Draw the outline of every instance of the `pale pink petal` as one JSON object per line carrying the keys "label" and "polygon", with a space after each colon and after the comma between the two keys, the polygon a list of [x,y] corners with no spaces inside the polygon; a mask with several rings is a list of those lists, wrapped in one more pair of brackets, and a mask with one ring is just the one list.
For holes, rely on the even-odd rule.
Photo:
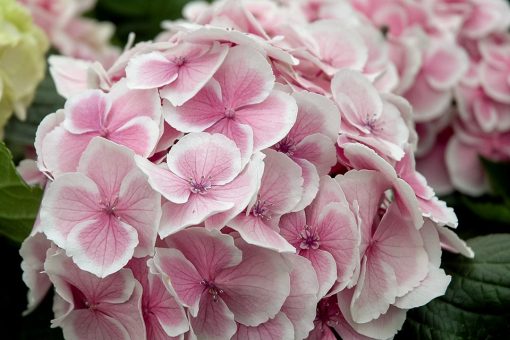
{"label": "pale pink petal", "polygon": [[88,221],[79,224],[74,227],[69,234],[66,243],[66,252],[81,269],[92,273],[102,278],[119,270],[132,258],[134,250],[138,243],[137,231],[131,226],[113,217],[103,219]]}
{"label": "pale pink petal", "polygon": [[446,149],[446,163],[451,180],[456,189],[472,196],[480,196],[488,190],[488,185],[486,177],[477,152],[475,148],[471,146],[463,144],[457,137],[452,137],[450,140]]}
{"label": "pale pink petal", "polygon": [[473,251],[466,243],[466,242],[461,239],[451,230],[446,227],[442,226],[436,225],[436,228],[438,232],[442,247],[451,252],[455,253],[459,253],[469,258],[473,258],[475,255]]}
{"label": "pale pink petal", "polygon": [[[357,323],[353,318],[349,310],[349,303],[353,295],[353,289],[349,290],[344,290],[338,294],[338,304],[345,320],[355,331],[367,337],[371,338],[384,340],[392,338],[402,327],[406,319],[406,311],[392,306],[390,306],[387,312],[376,319],[365,323]],[[362,336],[360,339],[364,339]]]}
{"label": "pale pink petal", "polygon": [[89,69],[92,63],[88,61],[71,58],[65,56],[53,55],[48,58],[49,67],[49,71],[54,82],[58,93],[63,97],[68,98],[74,95],[81,93],[89,88],[88,77]]}
{"label": "pale pink petal", "polygon": [[252,104],[260,103],[269,96],[269,94],[273,87],[275,78],[269,63],[262,54],[250,47],[244,46],[237,46],[230,49],[225,60],[214,76],[220,85],[224,104],[233,109]]}
{"label": "pale pink petal", "polygon": [[313,202],[305,209],[306,213],[306,220],[311,223],[315,223],[319,219],[320,215],[326,206],[333,202],[337,202],[346,204],[347,202],[346,198],[338,181],[326,175],[325,175],[320,178],[319,191]]}
{"label": "pale pink petal", "polygon": [[86,340],[107,339],[129,340],[131,339],[129,334],[123,325],[113,317],[85,309],[73,311],[63,322],[61,325],[64,337],[70,339],[82,339]]}
{"label": "pale pink petal", "polygon": [[238,109],[235,114],[235,119],[242,124],[248,125],[253,129],[254,146],[254,150],[258,151],[273,145],[285,137],[292,127],[296,120],[297,110],[297,106],[294,99],[289,95],[281,91],[273,90],[269,94],[265,101],[259,104],[251,105]]}
{"label": "pale pink petal", "polygon": [[262,160],[263,154],[259,153],[254,155],[243,171],[231,182],[225,185],[216,187],[210,194],[218,200],[228,202],[234,202],[234,207],[224,212],[216,214],[208,218],[205,222],[205,226],[210,229],[212,228],[219,229],[223,227],[232,219],[244,210],[252,200],[257,191],[260,186],[260,182],[264,168],[264,164]]}
{"label": "pale pink petal", "polygon": [[242,261],[242,253],[234,244],[234,239],[230,236],[215,230],[209,231],[200,227],[186,229],[165,239],[168,246],[177,249],[182,252],[187,259],[191,262],[203,279],[209,280],[213,280],[216,273],[225,268],[237,265]]}
{"label": "pale pink petal", "polygon": [[27,184],[31,186],[39,186],[43,189],[48,179],[44,173],[40,171],[35,160],[31,159],[22,159],[19,163],[16,169],[18,173]]}
{"label": "pale pink petal", "polygon": [[247,162],[253,153],[253,144],[254,140],[253,135],[253,131],[251,127],[247,125],[238,123],[237,121],[230,119],[222,119],[206,130],[206,132],[213,133],[220,133],[226,136],[235,142],[241,153],[241,156],[243,160],[243,165]]}
{"label": "pale pink petal", "polygon": [[23,242],[19,251],[20,255],[22,258],[21,267],[23,271],[23,281],[29,289],[27,295],[28,304],[27,305],[27,309],[22,313],[25,315],[29,314],[36,308],[46,295],[51,285],[51,283],[46,273],[44,273],[44,262],[46,258],[46,252],[51,246],[51,242],[41,233],[37,233],[26,238]]}
{"label": "pale pink petal", "polygon": [[307,224],[305,212],[302,209],[301,211],[293,212],[283,215],[279,221],[280,235],[284,237],[290,244],[297,248],[298,248],[302,240],[300,234],[304,228]]}
{"label": "pale pink petal", "polygon": [[427,276],[421,281],[420,285],[405,295],[396,299],[395,306],[396,306],[402,309],[409,309],[423,306],[435,298],[444,295],[451,280],[451,276],[445,274],[444,270],[436,267],[430,266]]}
{"label": "pale pink petal", "polygon": [[100,131],[103,127],[102,125],[111,106],[109,99],[106,94],[99,90],[89,90],[70,98],[65,105],[65,112],[66,118],[63,125],[70,133],[77,134]]}
{"label": "pale pink petal", "polygon": [[90,142],[97,134],[95,133],[75,134],[71,134],[61,126],[59,126],[46,135],[42,142],[41,151],[45,167],[55,176],[57,176],[62,173],[76,171],[80,158]]}
{"label": "pale pink petal", "polygon": [[135,155],[135,161],[140,170],[144,172],[148,179],[150,186],[168,200],[172,202],[181,204],[187,202],[191,193],[189,182],[175,175],[169,171],[166,165],[156,165],[142,157]]}
{"label": "pale pink petal", "polygon": [[367,79],[362,75],[355,71],[345,69],[336,73],[331,82],[331,88],[333,96],[340,109],[341,114],[352,124],[362,131],[366,130],[364,123],[367,118],[377,118],[381,115],[383,108],[383,103],[377,91]]}
{"label": "pale pink petal", "polygon": [[68,235],[74,227],[83,221],[94,219],[100,214],[100,208],[98,205],[100,198],[99,191],[95,183],[87,177],[79,173],[71,173],[60,176],[57,180],[47,187],[44,198],[41,204],[40,217],[41,227],[47,238],[59,246],[65,249]]}
{"label": "pale pink petal", "polygon": [[368,261],[380,261],[392,267],[396,278],[396,296],[402,296],[418,285],[420,281],[424,279],[427,274],[428,261],[428,256],[425,250],[422,238],[419,231],[412,226],[395,204],[391,204],[382,219],[373,236],[373,240],[377,243],[367,252],[370,252],[367,256],[374,258]]}
{"label": "pale pink petal", "polygon": [[452,98],[452,92],[449,90],[436,90],[429,85],[423,73],[420,73],[415,80],[413,86],[404,93],[404,97],[409,101],[413,108],[414,118],[417,122],[426,122],[439,117],[450,106]]}
{"label": "pale pink petal", "polygon": [[236,325],[233,314],[229,309],[225,302],[221,299],[215,300],[204,290],[200,303],[199,311],[197,316],[190,319],[191,326],[198,339],[206,339],[217,340],[230,339],[236,331]]}
{"label": "pale pink petal", "polygon": [[464,50],[457,46],[448,44],[434,48],[427,57],[425,63],[421,69],[430,85],[439,90],[447,90],[453,88],[458,83],[468,67],[468,59]]}
{"label": "pale pink petal", "polygon": [[35,137],[34,146],[37,156],[37,165],[40,171],[48,171],[47,167],[45,163],[45,157],[49,154],[54,154],[53,149],[49,148],[44,151],[43,144],[45,139],[48,134],[57,127],[63,122],[65,118],[65,114],[63,109],[57,111],[54,113],[48,114],[40,123],[37,129]]}
{"label": "pale pink petal", "polygon": [[264,173],[261,182],[261,186],[258,195],[260,200],[270,204],[269,208],[272,215],[281,215],[291,211],[301,199],[303,187],[303,180],[301,171],[301,167],[294,162],[287,156],[271,149],[265,150],[266,156],[264,161],[265,165]]}
{"label": "pale pink petal", "polygon": [[349,29],[343,25],[341,21],[329,20],[319,20],[310,26],[310,30],[319,47],[319,57],[334,68],[329,72],[325,72],[332,76],[335,70],[346,68],[360,70],[364,67],[368,57],[368,52],[367,47],[357,32]]}
{"label": "pale pink petal", "polygon": [[295,141],[299,142],[309,135],[320,133],[328,137],[335,143],[340,129],[340,121],[341,117],[338,109],[332,101],[324,96],[309,92],[304,91],[302,92],[296,92],[292,94],[298,106],[298,110],[296,122],[289,133],[289,137]]}
{"label": "pale pink petal", "polygon": [[311,263],[314,269],[318,279],[319,286],[318,297],[321,298],[325,296],[333,285],[338,277],[337,272],[335,260],[333,256],[328,252],[324,250],[318,249],[310,249],[306,250],[301,250],[299,254],[304,257],[308,259]]}
{"label": "pale pink petal", "polygon": [[145,117],[141,116],[130,120],[130,121],[116,130],[109,133],[104,137],[118,144],[123,145],[129,148],[139,155],[147,157],[152,153],[156,145],[160,135],[160,124],[149,117]]}
{"label": "pale pink petal", "polygon": [[221,90],[220,86],[216,80],[212,79],[190,100],[183,105],[176,107],[166,100],[163,104],[163,116],[168,124],[180,131],[187,132],[197,132],[202,131],[211,126],[219,120],[223,118],[225,109],[221,99]]}
{"label": "pale pink petal", "polygon": [[383,261],[379,261],[376,257],[371,259],[366,254],[362,259],[360,275],[352,297],[352,301],[350,301],[350,311],[353,321],[359,323],[366,323],[378,318],[383,314],[387,312],[390,305],[394,303],[397,292],[396,283],[396,277],[392,267]]}
{"label": "pale pink petal", "polygon": [[290,291],[290,285],[289,270],[282,257],[278,254],[269,250],[246,244],[239,238],[235,244],[243,251],[243,261],[237,266],[225,269],[217,275],[215,282],[224,292],[221,297],[233,314],[236,321],[247,326],[255,326],[272,318],[279,312]]}
{"label": "pale pink petal", "polygon": [[224,61],[229,49],[227,45],[221,45],[215,44],[207,53],[197,58],[189,58],[185,64],[181,66],[178,72],[178,77],[175,81],[168,85],[163,87],[160,91],[161,97],[166,99],[176,106],[182,105],[196,95],[212,77]]}
{"label": "pale pink petal", "polygon": [[507,104],[510,103],[510,92],[509,69],[503,70],[496,68],[492,67],[487,63],[481,63],[480,72],[479,72],[481,83],[484,89],[489,95],[497,100]]}
{"label": "pale pink petal", "polygon": [[151,188],[142,174],[138,171],[130,172],[130,176],[126,177],[121,185],[119,195],[119,200],[115,208],[115,212],[120,217],[122,221],[132,226],[137,232],[139,242],[134,252],[134,257],[142,257],[153,254],[154,246],[156,241],[157,233],[162,212],[160,203],[161,199],[160,195]]}
{"label": "pale pink petal", "polygon": [[159,273],[163,275],[163,280],[168,280],[179,302],[190,309],[191,315],[196,315],[201,297],[204,288],[200,283],[203,279],[190,261],[186,259],[182,252],[176,249],[156,248],[154,260],[154,264]]}
{"label": "pale pink petal", "polygon": [[309,205],[313,200],[318,192],[320,179],[316,167],[312,163],[305,159],[297,158],[293,160],[300,166],[302,171],[303,185],[303,190],[301,199],[298,203],[293,209],[293,211],[298,211],[303,209]]}
{"label": "pale pink petal", "polygon": [[288,318],[292,324],[294,329],[294,337],[298,339],[304,339],[314,327],[314,321],[316,314],[316,306],[315,301],[318,301],[319,285],[317,277],[314,268],[308,260],[301,256],[288,254],[285,257],[286,262],[290,264],[292,271],[290,274],[290,292],[288,297],[282,307],[282,311]]}
{"label": "pale pink petal", "polygon": [[250,327],[239,324],[237,326],[237,331],[231,339],[234,340],[278,340],[303,338],[296,335],[294,333],[293,325],[285,313],[279,312],[273,319],[254,327]]}
{"label": "pale pink petal", "polygon": [[213,198],[208,197],[208,195],[192,194],[187,202],[183,204],[177,204],[170,202],[165,203],[162,208],[163,212],[159,231],[159,235],[163,238],[189,226],[197,225],[215,214],[227,211],[231,209],[236,205],[232,202],[226,202],[218,201]]}
{"label": "pale pink petal", "polygon": [[167,59],[164,55],[159,52],[153,52],[137,56],[131,59],[126,68],[127,84],[131,89],[151,89],[160,87],[171,83],[177,79],[178,75],[178,66],[174,63]]}
{"label": "pale pink petal", "polygon": [[305,137],[300,143],[296,145],[296,149],[291,157],[296,158],[304,159],[310,162],[316,166],[319,175],[324,175],[328,174],[332,166],[336,165],[336,156],[335,147],[336,139],[332,140],[324,135],[319,133],[316,133]]}
{"label": "pale pink petal", "polygon": [[145,116],[150,118],[159,124],[161,119],[161,102],[157,89],[145,90],[132,90],[128,89],[124,80],[121,80],[112,87],[109,94],[111,99],[112,105],[106,121],[107,126],[110,132],[111,131],[118,129],[129,121],[140,116]]}
{"label": "pale pink petal", "polygon": [[242,213],[228,223],[229,227],[239,232],[240,235],[247,243],[281,252],[295,252],[295,248],[286,241],[268,222],[261,217],[257,217],[252,215],[247,215]]}
{"label": "pale pink petal", "polygon": [[434,222],[454,228],[458,226],[458,219],[453,209],[447,206],[445,202],[440,200],[436,197],[426,200],[418,198],[419,205],[424,217],[430,217]]}
{"label": "pale pink petal", "polygon": [[217,185],[223,185],[233,180],[241,171],[241,156],[239,150],[234,142],[221,134],[195,133],[184,136],[170,151],[167,157],[168,166],[171,172],[183,179],[191,179],[198,182],[205,180],[209,182],[213,187]]}
{"label": "pale pink petal", "polygon": [[329,203],[323,210],[317,221],[316,230],[320,238],[320,249],[329,252],[333,257],[335,261],[337,269],[336,271],[337,275],[336,279],[341,285],[336,289],[343,289],[352,277],[355,268],[359,261],[359,248],[360,238],[356,221],[346,204],[334,203]]}
{"label": "pale pink petal", "polygon": [[116,144],[100,137],[92,139],[80,160],[77,171],[86,175],[95,182],[101,193],[102,198],[113,198],[119,194],[122,183],[130,172],[138,170],[134,162],[134,155],[133,151],[125,147]]}

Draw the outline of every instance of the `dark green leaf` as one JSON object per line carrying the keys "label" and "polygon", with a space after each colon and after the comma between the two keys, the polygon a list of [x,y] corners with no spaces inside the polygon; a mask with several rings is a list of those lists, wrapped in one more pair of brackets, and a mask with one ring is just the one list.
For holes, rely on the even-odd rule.
{"label": "dark green leaf", "polygon": [[0,233],[17,242],[22,242],[25,237],[30,233],[37,214],[42,197],[42,190],[38,188],[31,188],[19,177],[12,161],[12,156],[10,152],[4,144],[0,142]]}
{"label": "dark green leaf", "polygon": [[482,158],[482,163],[489,180],[492,189],[495,194],[500,196],[504,198],[505,200],[510,201],[510,162],[493,162]]}
{"label": "dark green leaf", "polygon": [[464,197],[463,202],[472,212],[481,218],[485,220],[508,225],[507,231],[510,231],[510,205],[503,203],[485,202]]}
{"label": "dark green leaf", "polygon": [[445,256],[443,262],[445,269],[453,278],[445,296],[436,299],[423,307],[410,311],[404,328],[398,335],[397,339],[505,339],[510,333],[510,274],[510,234],[496,234],[475,238],[467,241],[476,254],[474,259],[469,259],[456,255]]}

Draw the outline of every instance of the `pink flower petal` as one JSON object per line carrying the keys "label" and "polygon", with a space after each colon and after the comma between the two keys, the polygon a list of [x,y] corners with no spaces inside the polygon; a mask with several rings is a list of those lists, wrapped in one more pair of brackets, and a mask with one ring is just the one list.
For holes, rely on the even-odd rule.
{"label": "pink flower petal", "polygon": [[71,231],[68,236],[66,246],[66,253],[73,257],[73,261],[83,270],[91,272],[99,277],[103,278],[119,270],[132,258],[134,250],[138,243],[137,231],[129,225],[115,218],[111,218],[106,220],[102,219],[94,221],[89,221],[78,224]]}
{"label": "pink flower petal", "polygon": [[217,275],[215,282],[224,292],[222,299],[233,313],[236,321],[247,326],[256,326],[274,317],[280,310],[290,291],[289,269],[279,254],[259,247],[248,245],[238,239],[236,245],[243,251],[243,261],[238,265],[224,270]]}
{"label": "pink flower petal", "polygon": [[241,155],[235,143],[226,137],[220,134],[194,133],[183,137],[179,141],[170,151],[167,157],[168,166],[171,172],[183,179],[192,179],[196,181],[206,180],[210,182],[212,186],[223,185],[233,180],[241,171]]}
{"label": "pink flower petal", "polygon": [[178,130],[185,132],[197,132],[202,131],[211,126],[224,117],[224,113],[225,109],[222,102],[222,95],[220,85],[216,80],[211,79],[193,98],[181,106],[177,107],[166,101],[163,104],[163,115],[167,123]]}
{"label": "pink flower petal", "polygon": [[111,107],[111,103],[106,94],[99,90],[88,90],[71,98],[66,102],[65,107],[66,118],[64,122],[64,127],[70,132],[76,134],[99,131],[102,127],[101,122],[105,121],[106,116]]}
{"label": "pink flower petal", "polygon": [[316,166],[319,175],[324,175],[328,174],[332,166],[336,165],[336,155],[335,148],[336,138],[334,141],[322,134],[318,133],[305,137],[300,143],[296,145],[296,149],[291,157],[296,158],[305,159]]}
{"label": "pink flower petal", "polygon": [[92,62],[61,56],[53,55],[48,58],[49,67],[49,71],[54,82],[55,83],[57,92],[64,98],[68,98],[74,95],[81,93],[89,88],[88,83],[88,72]]}
{"label": "pink flower petal", "polygon": [[311,263],[314,269],[318,279],[319,286],[318,297],[320,298],[326,295],[335,282],[338,276],[334,257],[328,252],[320,249],[309,249],[300,251],[300,255],[308,259]]}
{"label": "pink flower petal", "polygon": [[200,283],[203,279],[190,261],[186,259],[182,252],[176,249],[156,248],[156,253],[154,259],[155,268],[163,275],[163,280],[168,280],[179,302],[185,306],[190,308],[190,313],[195,316],[198,311],[199,303],[204,288]]}
{"label": "pink flower petal", "polygon": [[247,243],[281,252],[295,252],[295,248],[286,241],[268,222],[261,218],[241,213],[241,214],[228,223],[229,227],[239,232],[240,235]]}
{"label": "pink flower petal", "polygon": [[272,90],[262,103],[246,106],[235,111],[235,120],[242,124],[252,127],[254,140],[253,145],[255,151],[259,151],[276,143],[285,137],[292,127],[296,120],[297,110],[297,106],[294,99],[286,93],[276,90]]}
{"label": "pink flower petal", "polygon": [[187,202],[191,193],[189,182],[175,175],[167,169],[166,164],[158,166],[154,164],[142,157],[135,155],[135,161],[140,170],[143,171],[148,178],[148,181],[152,188],[162,194],[162,196],[171,202],[181,204]]}
{"label": "pink flower petal", "polygon": [[99,210],[96,203],[100,200],[98,187],[90,178],[78,173],[61,175],[59,179],[47,187],[44,198],[41,204],[40,219],[41,227],[46,236],[50,240],[59,246],[65,248],[68,235],[75,226],[85,220],[92,220],[99,215]]}
{"label": "pink flower petal", "polygon": [[282,307],[282,311],[288,318],[292,324],[294,329],[294,337],[300,339],[305,339],[314,326],[314,321],[316,314],[316,306],[314,302],[318,301],[319,285],[314,268],[308,260],[301,256],[288,254],[285,259],[292,269],[290,276],[290,293]]}
{"label": "pink flower petal", "polygon": [[141,116],[133,119],[116,130],[109,133],[106,138],[118,144],[123,145],[133,150],[137,154],[146,157],[152,154],[160,135],[160,124],[150,118]]}
{"label": "pink flower petal", "polygon": [[187,202],[183,204],[175,204],[171,202],[165,203],[162,208],[163,212],[159,232],[159,234],[162,238],[181,230],[189,226],[197,225],[213,215],[230,210],[235,206],[235,202],[226,202],[218,201],[205,195],[197,194],[192,194]]}
{"label": "pink flower petal", "polygon": [[230,339],[234,340],[257,339],[292,339],[299,338],[299,336],[295,336],[294,332],[293,325],[285,313],[279,312],[273,319],[254,327],[250,327],[240,324],[237,325],[237,333]]}
{"label": "pink flower petal", "polygon": [[150,53],[137,56],[131,59],[126,68],[127,84],[131,89],[151,89],[160,87],[171,83],[177,79],[179,69],[177,65],[169,60],[162,54],[159,52],[152,52]]}
{"label": "pink flower petal", "polygon": [[231,236],[223,234],[215,230],[209,231],[203,228],[198,227],[188,229],[175,234],[165,239],[168,246],[177,249],[182,252],[187,259],[191,262],[203,279],[209,280],[213,280],[215,274],[225,268],[237,265],[242,261],[242,252],[234,245],[234,241]]}
{"label": "pink flower petal", "polygon": [[275,78],[269,63],[258,51],[246,46],[237,46],[230,49],[228,54],[222,66],[219,68],[214,77],[220,85],[224,104],[232,108],[237,108],[243,106],[260,103],[266,99],[273,87]]}
{"label": "pink flower petal", "polygon": [[236,331],[236,325],[233,314],[229,309],[225,302],[221,299],[215,300],[205,291],[203,292],[201,300],[198,314],[195,318],[191,318],[190,321],[191,328],[199,339],[204,338],[216,340],[230,339]]}
{"label": "pink flower petal", "polygon": [[320,179],[316,167],[312,163],[305,159],[298,158],[293,160],[300,166],[302,171],[303,185],[303,190],[301,199],[293,209],[293,211],[298,211],[303,209],[309,205],[313,200],[318,192]]}
{"label": "pink flower petal", "polygon": [[180,67],[178,73],[178,77],[175,81],[168,85],[163,87],[160,91],[161,97],[166,99],[176,106],[182,105],[196,95],[212,77],[224,61],[229,49],[227,45],[220,45],[216,43],[205,53],[193,58],[194,57],[187,58],[185,64]]}

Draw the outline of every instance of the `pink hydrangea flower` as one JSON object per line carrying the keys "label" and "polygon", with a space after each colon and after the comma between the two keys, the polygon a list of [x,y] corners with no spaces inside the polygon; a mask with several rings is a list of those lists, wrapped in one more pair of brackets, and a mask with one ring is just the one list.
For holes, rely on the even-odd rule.
{"label": "pink hydrangea flower", "polygon": [[208,231],[203,228],[190,228],[172,235],[164,241],[170,248],[157,248],[153,263],[156,270],[164,276],[170,290],[175,292],[177,300],[189,309],[191,327],[198,338],[223,339],[232,337],[237,329],[236,322],[249,326],[257,326],[276,316],[280,311],[290,291],[290,283],[289,270],[282,257],[274,252],[246,244],[240,238],[235,241],[231,236],[222,234],[214,230]]}
{"label": "pink hydrangea flower", "polygon": [[45,118],[45,121],[54,121],[53,125],[42,123],[38,131],[39,147],[37,151],[44,168],[48,170],[55,176],[67,172],[75,171],[82,154],[94,137],[99,136],[128,147],[141,156],[146,157],[151,154],[159,138],[161,123],[160,100],[155,90],[131,90],[127,89],[124,81],[116,84],[108,94],[95,90],[85,91],[67,101],[63,113],[56,113]]}
{"label": "pink hydrangea flower", "polygon": [[266,152],[264,171],[262,177],[260,187],[247,209],[241,213],[228,223],[229,227],[239,232],[240,236],[248,243],[282,252],[295,252],[294,247],[279,234],[279,221],[281,216],[292,211],[300,201],[303,190],[303,179],[301,176],[301,168],[288,157],[269,148]]}
{"label": "pink hydrangea flower", "polygon": [[53,251],[48,257],[45,263],[44,268],[55,288],[56,294],[54,304],[55,318],[52,322],[52,327],[61,327],[66,339],[146,339],[146,333],[140,305],[142,294],[142,287],[134,278],[132,272],[128,269],[123,269],[105,278],[100,278],[75,266],[71,259],[58,251]]}
{"label": "pink hydrangea flower", "polygon": [[331,168],[336,163],[335,146],[340,128],[340,114],[334,103],[323,96],[307,92],[297,92],[292,94],[298,105],[298,110],[296,122],[288,134],[272,148],[287,155],[301,167],[303,180],[303,197],[301,201],[295,208],[295,210],[300,210],[309,205],[315,196],[319,186],[319,177],[328,174]]}
{"label": "pink hydrangea flower", "polygon": [[387,203],[384,192],[392,187],[392,183],[380,172],[368,170],[352,171],[336,177],[353,211],[359,211],[361,240],[360,251],[360,261],[357,275],[352,279],[355,286],[350,308],[353,320],[358,323],[365,323],[378,318],[387,312],[389,307],[394,303],[396,298],[406,294],[419,284],[427,274],[428,257],[419,229],[422,224],[417,224],[409,213],[401,210],[396,202]]}
{"label": "pink hydrangea flower", "polygon": [[338,284],[335,289],[340,290],[346,287],[352,276],[358,260],[359,235],[356,218],[351,211],[339,185],[328,176],[323,176],[321,180],[319,192],[313,202],[305,210],[284,215],[280,221],[281,235],[298,250],[298,254],[310,260],[317,274],[320,286],[319,297],[325,296],[338,280]]}
{"label": "pink hydrangea flower", "polygon": [[66,251],[67,255],[71,256],[80,269],[101,277],[105,277],[119,270],[133,257],[142,257],[152,254],[156,238],[158,225],[161,214],[160,203],[160,195],[152,190],[143,174],[136,166],[133,159],[134,155],[133,151],[98,137],[92,140],[80,160],[76,172],[61,175],[47,188],[40,212],[41,226],[47,238]]}
{"label": "pink hydrangea flower", "polygon": [[160,88],[160,96],[165,99],[169,100],[173,105],[180,106],[193,97],[212,77],[223,62],[228,52],[228,47],[217,43],[212,45],[197,44],[182,42],[171,49],[163,52],[155,52],[135,57],[130,61],[126,69],[127,80],[129,88],[140,89],[145,89]]}
{"label": "pink hydrangea flower", "polygon": [[341,70],[334,77],[331,84],[333,95],[343,117],[342,131],[347,137],[367,145],[392,159],[399,160],[405,154],[403,149],[409,138],[409,130],[399,108],[388,100],[384,100],[369,81],[357,72],[348,70]]}
{"label": "pink hydrangea flower", "polygon": [[207,226],[221,228],[231,219],[246,207],[257,188],[258,174],[262,166],[260,157],[256,156],[243,170],[240,152],[235,143],[221,134],[195,133],[184,136],[167,154],[167,163],[160,166],[151,163],[141,157],[136,157],[136,161],[141,170],[148,176],[150,185],[169,201],[163,205],[163,215],[159,232],[162,238],[189,226],[200,224],[205,221]]}
{"label": "pink hydrangea flower", "polygon": [[150,273],[147,262],[150,258],[135,258],[131,259],[127,266],[132,272],[135,279],[141,284],[143,291],[142,295],[141,308],[147,334],[147,339],[163,340],[164,339],[177,339],[183,334],[189,330],[189,324],[184,309],[175,299],[166,288],[160,277],[158,275]]}
{"label": "pink hydrangea flower", "polygon": [[180,107],[175,107],[166,102],[164,106],[164,117],[169,124],[178,130],[185,132],[194,132],[205,131],[213,133],[222,133],[234,141],[240,149],[244,160],[248,160],[252,153],[268,147],[280,141],[290,130],[296,119],[297,109],[295,102],[289,95],[281,91],[274,89],[274,76],[270,65],[260,53],[253,49],[243,46],[238,46],[230,49],[223,64],[216,73],[211,81],[193,98]]}

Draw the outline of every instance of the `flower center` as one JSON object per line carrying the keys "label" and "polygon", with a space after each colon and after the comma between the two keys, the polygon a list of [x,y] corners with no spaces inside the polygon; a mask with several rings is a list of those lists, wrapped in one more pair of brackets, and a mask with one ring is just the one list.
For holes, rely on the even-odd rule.
{"label": "flower center", "polygon": [[180,67],[186,64],[187,62],[187,61],[186,57],[180,56],[178,56],[174,58],[174,64],[178,67]]}
{"label": "flower center", "polygon": [[300,236],[302,240],[300,244],[300,248],[303,249],[318,249],[320,245],[320,238],[317,234],[316,231],[311,228],[307,225],[305,225],[303,229],[304,230],[300,232]]}
{"label": "flower center", "polygon": [[210,282],[204,279],[199,283],[204,286],[204,291],[207,291],[212,297],[214,302],[218,301],[219,296],[224,293],[224,291],[215,286],[214,282]]}
{"label": "flower center", "polygon": [[296,149],[295,143],[294,140],[288,137],[286,137],[277,143],[274,147],[275,150],[291,156],[293,155]]}
{"label": "flower center", "polygon": [[267,220],[271,219],[271,215],[269,213],[269,207],[273,204],[269,202],[264,200],[257,199],[256,203],[253,207],[251,212],[253,216],[262,218],[263,219]]}
{"label": "flower center", "polygon": [[225,117],[229,119],[233,119],[235,116],[236,111],[235,110],[234,108],[226,107],[224,113]]}
{"label": "flower center", "polygon": [[377,126],[377,118],[374,113],[371,115],[367,114],[364,121],[364,127],[368,129],[369,133],[371,133],[382,130],[382,128]]}
{"label": "flower center", "polygon": [[199,181],[198,179],[198,181],[192,178],[189,179],[190,189],[191,192],[197,194],[205,194],[208,190],[212,188],[211,177],[209,177],[201,176]]}
{"label": "flower center", "polygon": [[116,208],[118,204],[119,199],[117,195],[113,200],[100,200],[99,203],[100,206],[102,211],[106,214],[111,216],[118,217],[116,213]]}

